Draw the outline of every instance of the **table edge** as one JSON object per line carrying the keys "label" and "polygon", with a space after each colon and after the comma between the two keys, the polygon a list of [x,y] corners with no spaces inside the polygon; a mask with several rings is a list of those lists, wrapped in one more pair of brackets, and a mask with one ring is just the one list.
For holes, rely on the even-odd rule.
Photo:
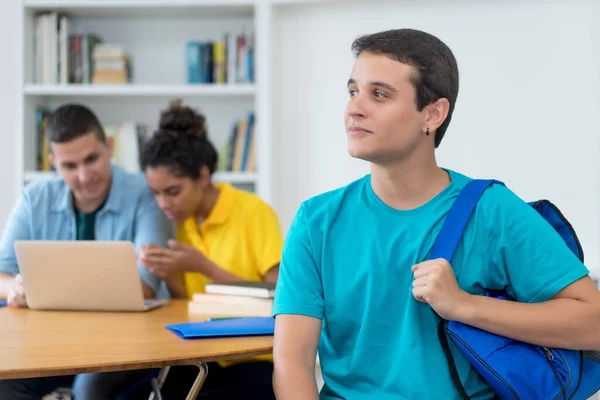
{"label": "table edge", "polygon": [[248,351],[206,356],[191,356],[183,358],[164,358],[156,360],[142,361],[134,361],[122,363],[95,365],[85,366],[79,367],[75,366],[71,367],[50,368],[31,370],[25,369],[0,371],[0,380],[20,378],[32,378],[89,373],[108,372],[156,368],[161,368],[169,366],[186,365],[190,365],[201,362],[225,361],[272,354],[273,346],[269,346]]}

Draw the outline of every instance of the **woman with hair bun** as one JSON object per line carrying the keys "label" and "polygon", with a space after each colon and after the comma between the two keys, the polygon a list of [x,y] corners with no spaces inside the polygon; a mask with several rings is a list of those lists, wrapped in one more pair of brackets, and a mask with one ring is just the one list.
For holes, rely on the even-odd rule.
{"label": "woman with hair bun", "polygon": [[[140,261],[151,272],[163,278],[173,298],[190,298],[195,293],[202,293],[207,282],[261,281],[275,283],[278,277],[283,238],[277,216],[271,207],[254,194],[238,189],[226,183],[213,183],[211,178],[217,167],[218,155],[208,136],[205,116],[177,100],[161,113],[159,128],[143,147],[140,159],[142,169],[159,206],[166,216],[176,224],[176,240],[169,241],[169,249],[151,245],[141,250]],[[272,386],[272,356],[262,356],[239,362],[210,364],[208,377],[198,398],[203,399],[255,398],[260,399],[275,399]],[[168,398],[184,398],[197,373],[197,367],[173,367],[164,386]]]}

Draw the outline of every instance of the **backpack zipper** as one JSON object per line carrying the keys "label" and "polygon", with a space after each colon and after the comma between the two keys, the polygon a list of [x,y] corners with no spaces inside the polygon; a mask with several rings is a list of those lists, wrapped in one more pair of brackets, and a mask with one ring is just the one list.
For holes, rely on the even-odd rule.
{"label": "backpack zipper", "polygon": [[543,350],[547,358],[553,372],[562,389],[560,393],[553,399],[556,400],[563,396],[567,400],[567,395],[566,390],[570,382],[571,376],[571,372],[568,364],[562,355],[558,352],[557,352],[563,361],[567,368],[568,376],[569,377],[567,382],[564,386],[559,374],[554,364],[555,358],[554,354],[550,350],[550,349],[546,347],[542,347]]}

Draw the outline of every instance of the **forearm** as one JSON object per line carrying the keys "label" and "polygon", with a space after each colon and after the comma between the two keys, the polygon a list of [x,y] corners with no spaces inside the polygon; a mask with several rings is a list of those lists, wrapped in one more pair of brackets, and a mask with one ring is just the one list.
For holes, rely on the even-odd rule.
{"label": "forearm", "polygon": [[486,331],[541,346],[585,350],[600,350],[600,311],[598,306],[583,301],[565,298],[554,299],[541,303],[522,303],[491,298],[483,296],[470,296],[469,303],[465,308],[465,312],[459,321]]}
{"label": "forearm", "polygon": [[141,283],[142,283],[142,287],[143,295],[144,299],[152,299],[156,297],[156,295],[153,289],[149,286],[142,280]]}
{"label": "forearm", "polygon": [[14,284],[15,276],[0,272],[0,300],[6,301],[8,297],[8,294],[10,290],[13,286]]}
{"label": "forearm", "polygon": [[309,367],[299,360],[290,359],[286,361],[276,360],[273,378],[273,385],[276,396],[278,400],[318,400],[319,396],[316,381],[314,365]]}
{"label": "forearm", "polygon": [[167,287],[172,298],[188,298],[187,290],[183,274],[179,274],[169,278],[165,280]]}
{"label": "forearm", "polygon": [[215,282],[239,282],[245,280],[238,276],[227,271],[219,266],[215,263],[208,259],[203,259],[197,266],[194,272],[198,272],[204,275],[211,280]]}

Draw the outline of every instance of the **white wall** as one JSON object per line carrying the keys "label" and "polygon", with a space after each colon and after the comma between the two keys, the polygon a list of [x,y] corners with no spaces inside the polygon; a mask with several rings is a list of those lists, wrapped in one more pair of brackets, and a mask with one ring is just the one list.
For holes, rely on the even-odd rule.
{"label": "white wall", "polygon": [[592,30],[596,14],[596,0],[513,0],[495,1],[455,0],[395,1],[371,0],[367,1],[337,1],[311,5],[279,6],[275,14],[275,105],[274,132],[279,141],[274,165],[278,166],[275,187],[279,189],[274,200],[283,224],[287,229],[300,202],[312,195],[344,185],[368,172],[368,165],[348,157],[342,121],[343,111],[348,98],[345,86],[353,61],[350,51],[351,42],[358,35],[386,29],[409,27],[429,31],[444,40],[453,50],[459,62],[461,85],[456,111],[446,137],[438,152],[439,164],[476,177],[493,177],[501,180],[525,199],[549,198],[557,204],[574,225],[583,243],[588,266],[600,274],[598,262],[600,189],[598,183],[600,138],[596,118],[599,108],[597,62]]}
{"label": "white wall", "polygon": [[16,190],[15,177],[12,170],[16,164],[15,148],[17,135],[16,130],[17,122],[15,118],[18,104],[17,57],[19,42],[17,19],[19,10],[20,1],[2,1],[0,8],[0,53],[1,57],[0,68],[0,119],[1,123],[0,134],[0,232],[3,227],[9,212],[17,196]]}

